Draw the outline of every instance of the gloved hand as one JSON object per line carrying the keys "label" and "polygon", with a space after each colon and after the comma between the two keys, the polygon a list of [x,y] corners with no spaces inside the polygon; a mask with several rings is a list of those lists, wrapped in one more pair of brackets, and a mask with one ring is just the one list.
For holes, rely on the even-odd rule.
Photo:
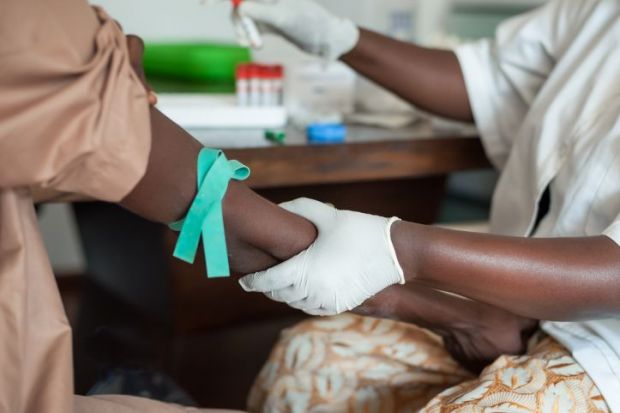
{"label": "gloved hand", "polygon": [[313,315],[333,315],[354,309],[373,296],[390,286],[398,283],[405,284],[403,272],[398,262],[391,240],[391,226],[398,218],[389,219],[350,211],[341,211],[322,203],[308,199],[300,199],[282,205],[282,207],[311,221],[318,228],[318,238],[307,250],[285,262],[266,271],[246,276],[240,280],[240,284],[247,292],[262,292],[272,299],[284,303]]}
{"label": "gloved hand", "polygon": [[269,30],[281,35],[294,43],[304,51],[330,59],[335,60],[352,50],[359,41],[359,30],[353,22],[347,19],[335,16],[313,0],[244,0],[240,7],[241,13],[250,17]]}

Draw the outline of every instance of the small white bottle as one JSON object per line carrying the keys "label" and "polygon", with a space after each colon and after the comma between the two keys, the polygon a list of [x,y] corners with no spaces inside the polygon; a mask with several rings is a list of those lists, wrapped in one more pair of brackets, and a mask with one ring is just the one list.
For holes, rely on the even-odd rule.
{"label": "small white bottle", "polygon": [[273,87],[272,87],[270,67],[262,65],[259,68],[260,90],[261,94],[260,101],[260,105],[266,107],[273,106]]}
{"label": "small white bottle", "polygon": [[248,64],[241,64],[237,67],[236,74],[236,84],[237,102],[239,106],[249,106],[250,102],[250,72]]}
{"label": "small white bottle", "polygon": [[249,106],[257,107],[261,105],[262,97],[261,99],[262,92],[260,74],[260,70],[259,66],[255,64],[251,64],[249,67]]}
{"label": "small white bottle", "polygon": [[272,82],[273,86],[274,100],[274,106],[284,106],[284,69],[282,65],[277,65],[272,67],[273,73]]}

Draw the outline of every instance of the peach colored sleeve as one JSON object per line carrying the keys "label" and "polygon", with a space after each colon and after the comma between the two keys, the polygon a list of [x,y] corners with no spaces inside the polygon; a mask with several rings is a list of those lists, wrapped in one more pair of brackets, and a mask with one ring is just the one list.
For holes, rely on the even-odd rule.
{"label": "peach colored sleeve", "polygon": [[112,202],[119,201],[133,189],[145,172],[150,149],[150,116],[146,92],[130,65],[125,36],[117,24],[101,9],[92,9],[82,0],[6,0],[0,19],[0,188],[38,187],[52,191],[78,194]]}

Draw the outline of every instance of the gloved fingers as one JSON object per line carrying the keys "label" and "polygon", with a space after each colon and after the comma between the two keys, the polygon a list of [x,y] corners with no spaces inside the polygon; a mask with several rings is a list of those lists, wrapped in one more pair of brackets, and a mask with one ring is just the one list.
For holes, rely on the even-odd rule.
{"label": "gloved fingers", "polygon": [[317,316],[324,317],[337,315],[337,313],[332,310],[330,310],[322,308],[315,308],[309,309],[305,308],[301,310],[308,314],[313,316]]}
{"label": "gloved fingers", "polygon": [[284,289],[295,285],[301,274],[304,266],[307,250],[288,260],[265,271],[259,272],[253,274],[247,275],[239,280],[239,283],[246,292],[257,292],[266,293]]}
{"label": "gloved fingers", "polygon": [[280,204],[280,206],[290,212],[303,217],[311,221],[320,229],[321,227],[325,228],[331,226],[336,217],[337,211],[334,207],[318,201],[307,198],[300,198],[295,200]]}
{"label": "gloved fingers", "polygon": [[[202,5],[210,6],[227,3],[229,4],[233,4],[232,0],[201,0]],[[248,1],[250,1],[262,3],[275,3],[279,0],[242,0],[242,4]]]}
{"label": "gloved fingers", "polygon": [[275,27],[269,24],[265,23],[263,23],[257,20],[255,23],[260,33],[264,35],[268,34],[275,35],[282,35],[282,33],[278,31]]}
{"label": "gloved fingers", "polygon": [[281,276],[282,268],[277,268],[285,264],[281,264],[277,266],[262,272],[258,272],[253,274],[247,275],[239,280],[239,283],[246,292],[254,292],[267,293],[289,287],[293,286],[294,282],[291,277]]}
{"label": "gloved fingers", "polygon": [[266,23],[270,25],[276,25],[280,13],[274,13],[274,2],[268,1],[258,1],[255,0],[251,1],[243,1],[239,7],[239,11],[243,14],[251,18],[256,20],[261,23]]}
{"label": "gloved fingers", "polygon": [[307,293],[304,289],[299,287],[300,286],[294,286],[285,288],[280,290],[268,292],[266,295],[271,299],[278,302],[289,304],[295,302],[301,301],[307,298]]}
{"label": "gloved fingers", "polygon": [[221,4],[228,2],[228,3],[232,3],[231,0],[201,0],[201,2],[203,5],[210,6]]}
{"label": "gloved fingers", "polygon": [[290,302],[287,304],[291,307],[300,310],[304,311],[306,309],[311,309],[320,308],[321,304],[321,300],[320,300],[316,298],[305,298],[303,299],[298,301]]}
{"label": "gloved fingers", "polygon": [[293,303],[288,303],[289,307],[299,310],[304,311],[305,308],[307,308],[306,301],[307,300],[299,300],[301,301],[291,302]]}
{"label": "gloved fingers", "polygon": [[[242,2],[241,4],[249,2],[251,3],[255,3],[272,4],[276,4],[280,2],[280,0],[242,0]],[[231,0],[227,0],[229,1]]]}

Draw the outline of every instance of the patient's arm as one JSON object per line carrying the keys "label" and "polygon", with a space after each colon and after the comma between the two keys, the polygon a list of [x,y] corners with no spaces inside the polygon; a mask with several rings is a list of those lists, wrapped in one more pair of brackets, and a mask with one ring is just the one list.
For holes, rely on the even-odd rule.
{"label": "patient's arm", "polygon": [[[300,217],[290,213],[265,200],[239,182],[232,182],[224,200],[224,216],[232,270],[238,273],[247,273],[267,268],[284,259],[291,257],[309,246],[316,236],[315,228],[311,223]],[[203,146],[185,131],[153,107],[151,113],[152,137],[152,147],[146,174],[136,187],[121,203],[126,208],[143,217],[156,222],[169,223],[182,218],[188,210],[196,194],[197,188],[196,166],[197,156]]]}
{"label": "patient's arm", "polygon": [[[316,234],[314,226],[304,219],[282,209],[262,198],[239,182],[232,181],[223,203],[224,219],[232,271],[243,274],[268,268],[278,262],[294,255],[308,247],[315,240]],[[197,192],[197,157],[203,146],[181,128],[156,109],[150,109],[151,130],[151,150],[147,170],[143,178],[134,189],[121,203],[126,208],[147,219],[165,224],[176,221],[185,216]],[[127,43],[131,64],[147,90],[151,90],[146,81],[142,65],[144,46],[142,40],[135,36],[127,36]],[[149,105],[156,102],[155,96],[149,93]]]}

